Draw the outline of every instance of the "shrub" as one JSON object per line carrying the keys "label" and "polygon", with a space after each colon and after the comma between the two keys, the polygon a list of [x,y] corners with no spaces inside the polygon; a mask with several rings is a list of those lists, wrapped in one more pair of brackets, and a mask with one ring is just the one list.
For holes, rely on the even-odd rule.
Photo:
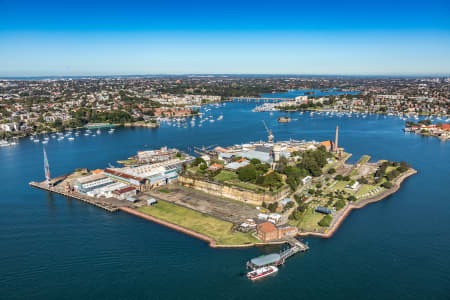
{"label": "shrub", "polygon": [[206,165],[206,163],[201,157],[197,157],[192,163],[191,165],[193,166],[197,166],[203,163],[205,163]]}
{"label": "shrub", "polygon": [[352,195],[347,198],[349,202],[350,200],[352,202],[357,200],[357,198],[353,195]]}
{"label": "shrub", "polygon": [[254,166],[252,165],[247,165],[247,166],[239,168],[238,170],[238,174],[239,180],[247,182],[252,180],[256,179],[256,170]]}
{"label": "shrub", "polygon": [[336,175],[335,178],[335,180],[341,181],[345,179],[344,178],[343,176],[339,174],[340,175]]}
{"label": "shrub", "polygon": [[328,171],[328,174],[333,174],[337,171],[333,168],[330,168]]}
{"label": "shrub", "polygon": [[323,217],[318,223],[318,225],[322,226],[323,227],[329,227],[331,223],[332,219],[333,218],[329,215],[327,215]]}
{"label": "shrub", "polygon": [[268,205],[268,209],[272,212],[275,212],[278,207],[278,203],[274,202],[275,203],[271,203]]}
{"label": "shrub", "polygon": [[368,184],[368,180],[364,177],[362,177],[358,179],[358,182],[362,184]]}
{"label": "shrub", "polygon": [[391,188],[392,187],[392,183],[389,181],[385,181],[387,182],[384,182],[381,186],[385,188]]}

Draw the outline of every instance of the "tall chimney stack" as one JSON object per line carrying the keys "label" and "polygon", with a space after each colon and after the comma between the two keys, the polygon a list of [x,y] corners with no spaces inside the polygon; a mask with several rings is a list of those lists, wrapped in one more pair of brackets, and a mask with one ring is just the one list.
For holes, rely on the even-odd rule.
{"label": "tall chimney stack", "polygon": [[339,130],[338,126],[336,126],[335,141],[334,145],[334,149],[333,149],[335,153],[338,153],[338,128]]}

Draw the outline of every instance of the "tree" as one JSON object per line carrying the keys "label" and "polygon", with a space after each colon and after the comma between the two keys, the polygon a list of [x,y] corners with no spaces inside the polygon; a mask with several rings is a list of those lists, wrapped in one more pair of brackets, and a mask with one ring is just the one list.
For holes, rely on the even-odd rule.
{"label": "tree", "polygon": [[244,167],[239,168],[238,171],[238,176],[239,180],[247,182],[251,181],[256,179],[256,168],[251,164]]}
{"label": "tree", "polygon": [[335,203],[335,207],[337,211],[338,210],[342,209],[345,205],[345,200],[339,200]]}
{"label": "tree", "polygon": [[323,217],[318,223],[320,226],[325,227],[329,227],[331,223],[332,219],[333,218],[329,215],[327,215]]}
{"label": "tree", "polygon": [[271,212],[275,212],[276,211],[278,207],[278,203],[276,202],[272,203],[271,202],[268,206],[268,208]]}
{"label": "tree", "polygon": [[333,168],[330,168],[328,171],[328,174],[333,174],[337,171]]}
{"label": "tree", "polygon": [[205,160],[200,157],[198,157],[190,164],[193,166],[198,166],[203,163],[206,163]]}
{"label": "tree", "polygon": [[381,186],[388,189],[392,187],[392,183],[389,181],[385,181],[387,182],[384,182]]}
{"label": "tree", "polygon": [[269,187],[272,189],[276,189],[282,186],[282,180],[281,176],[277,173],[275,172],[273,172],[265,176],[264,177],[264,186]]}
{"label": "tree", "polygon": [[354,195],[350,195],[347,199],[349,199],[347,200],[352,202],[357,200],[357,199]]}
{"label": "tree", "polygon": [[255,165],[261,164],[261,161],[258,159],[254,159],[256,158],[252,159],[251,158],[250,163],[251,163]]}
{"label": "tree", "polygon": [[362,177],[358,179],[358,182],[362,184],[368,184],[368,180],[364,177]]}

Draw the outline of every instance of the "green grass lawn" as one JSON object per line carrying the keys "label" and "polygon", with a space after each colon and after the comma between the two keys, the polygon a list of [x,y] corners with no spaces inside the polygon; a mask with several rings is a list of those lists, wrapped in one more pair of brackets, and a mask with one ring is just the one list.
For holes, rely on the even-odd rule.
{"label": "green grass lawn", "polygon": [[302,229],[305,230],[310,230],[319,229],[320,227],[317,223],[322,219],[324,215],[316,212],[314,211],[315,207],[310,207],[305,213],[302,220],[297,224],[297,227]]}
{"label": "green grass lawn", "polygon": [[371,156],[365,155],[364,156],[361,160],[360,163],[362,165],[369,161],[370,157]]}
{"label": "green grass lawn", "polygon": [[171,193],[171,191],[167,189],[163,188],[162,188],[157,191],[163,193],[168,193],[166,194]]}
{"label": "green grass lawn", "polygon": [[[380,189],[378,193],[379,193],[385,189],[376,185],[364,184],[363,184],[360,188],[355,194],[356,197],[366,194],[371,191],[377,188],[381,188]],[[358,199],[357,201],[363,200],[364,198],[360,198],[362,199]],[[374,195],[376,195],[375,193]],[[368,197],[364,197],[366,198]]]}
{"label": "green grass lawn", "polygon": [[385,174],[387,174],[396,169],[398,169],[396,168],[398,167],[390,166],[386,168]]}
{"label": "green grass lawn", "polygon": [[219,174],[214,177],[214,180],[222,183],[229,180],[233,180],[238,178],[238,176],[235,172],[224,170],[222,170]]}
{"label": "green grass lawn", "polygon": [[332,191],[341,190],[348,191],[348,189],[344,188],[351,182],[349,181],[337,181],[337,182],[331,189]]}
{"label": "green grass lawn", "polygon": [[141,212],[172,223],[213,238],[215,239],[218,245],[240,245],[252,243],[259,241],[249,233],[231,232],[232,224],[200,213],[174,204],[162,201],[159,201],[157,204],[151,207],[144,207],[138,208]]}

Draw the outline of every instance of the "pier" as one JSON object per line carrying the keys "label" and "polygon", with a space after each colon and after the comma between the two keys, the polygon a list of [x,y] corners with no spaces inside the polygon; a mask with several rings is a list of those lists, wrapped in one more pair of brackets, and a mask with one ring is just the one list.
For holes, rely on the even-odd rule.
{"label": "pier", "polygon": [[309,250],[309,246],[293,237],[286,239],[286,241],[290,246],[287,250],[283,250],[279,253],[274,253],[258,257],[252,259],[246,263],[246,267],[251,269],[255,269],[273,265],[278,266],[284,264],[287,259],[300,252],[304,252]]}
{"label": "pier", "polygon": [[233,100],[239,102],[259,102],[272,103],[285,101],[294,100],[294,98],[279,98],[263,97],[257,98],[259,97],[234,97]]}
{"label": "pier", "polygon": [[111,198],[101,199],[96,198],[87,196],[74,191],[67,191],[63,188],[59,186],[48,185],[47,182],[31,182],[28,184],[32,187],[58,194],[67,197],[73,198],[95,206],[103,209],[107,211],[112,213],[118,211],[120,207],[131,205],[125,201]]}

